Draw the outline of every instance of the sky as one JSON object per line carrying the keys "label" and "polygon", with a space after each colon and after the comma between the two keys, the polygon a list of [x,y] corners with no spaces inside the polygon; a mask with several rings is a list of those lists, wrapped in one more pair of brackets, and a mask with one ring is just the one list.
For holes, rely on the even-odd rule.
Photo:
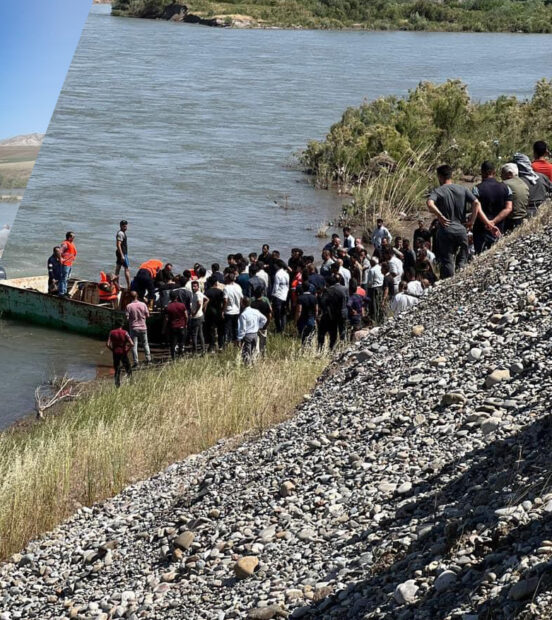
{"label": "sky", "polygon": [[0,0],[0,139],[35,132],[45,134],[93,0]]}

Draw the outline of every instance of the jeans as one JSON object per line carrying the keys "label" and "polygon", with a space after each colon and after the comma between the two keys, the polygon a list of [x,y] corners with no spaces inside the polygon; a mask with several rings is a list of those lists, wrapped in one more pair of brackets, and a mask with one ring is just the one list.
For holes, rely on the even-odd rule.
{"label": "jeans", "polygon": [[315,330],[315,321],[314,317],[309,317],[308,319],[304,320],[299,319],[297,326],[298,332],[301,338],[302,344],[303,345],[310,341],[313,334]]}
{"label": "jeans", "polygon": [[204,318],[203,316],[191,319],[190,323],[192,342],[193,351],[198,352],[205,353],[205,343],[203,330]]}
{"label": "jeans", "polygon": [[61,265],[61,277],[59,283],[58,294],[61,296],[67,294],[67,284],[71,273],[72,267],[65,265]]}
{"label": "jeans", "polygon": [[285,330],[286,322],[286,301],[273,296],[272,299],[272,305],[274,314],[275,326],[277,333],[281,333]]}
{"label": "jeans", "polygon": [[120,387],[121,380],[121,376],[122,368],[124,367],[127,377],[130,378],[132,374],[131,368],[127,353],[117,353],[113,352],[113,365],[115,373],[114,380],[115,378],[115,386]]}
{"label": "jeans", "polygon": [[233,342],[237,342],[239,314],[232,315],[226,314],[224,316],[225,326],[225,343]]}
{"label": "jeans", "polygon": [[473,233],[473,237],[474,247],[476,254],[479,254],[485,250],[489,249],[497,240],[491,233],[485,230],[474,229]]}
{"label": "jeans", "polygon": [[185,350],[185,346],[187,330],[184,326],[183,328],[171,329],[169,331],[170,349],[171,359],[175,361],[176,354],[183,355]]}
{"label": "jeans", "polygon": [[242,344],[242,359],[244,364],[249,365],[253,363],[254,359],[257,350],[258,334],[246,334],[243,339]]}
{"label": "jeans", "polygon": [[133,361],[134,365],[138,364],[138,349],[139,341],[142,346],[145,354],[146,361],[149,362],[151,361],[151,357],[148,339],[147,331],[137,331],[130,329],[130,335],[134,343],[132,351]]}
{"label": "jeans", "polygon": [[[468,255],[468,250],[467,231],[463,228],[446,228],[440,227],[437,231],[437,258],[440,264],[440,275],[441,279],[452,277],[457,269],[461,269],[467,263]],[[474,230],[474,244],[475,242],[476,234]]]}

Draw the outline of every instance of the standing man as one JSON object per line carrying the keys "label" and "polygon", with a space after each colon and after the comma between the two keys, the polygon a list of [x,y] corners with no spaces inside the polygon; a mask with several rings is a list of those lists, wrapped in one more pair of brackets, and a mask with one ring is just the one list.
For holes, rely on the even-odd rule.
{"label": "standing man", "polygon": [[57,293],[62,274],[61,255],[61,246],[54,246],[52,254],[48,260],[47,266],[48,268],[48,293],[53,294]]}
{"label": "standing man", "polygon": [[506,220],[504,226],[506,232],[513,230],[522,223],[527,216],[528,212],[529,194],[529,187],[519,176],[519,171],[518,166],[514,163],[507,163],[501,167],[501,176],[503,183],[509,187],[512,192],[512,212]]}
{"label": "standing man", "polygon": [[369,317],[373,325],[379,325],[383,320],[384,277],[377,257],[373,256],[370,261],[370,267],[367,271],[366,287],[366,291],[369,296],[369,305],[368,309]]}
{"label": "standing man", "polygon": [[115,275],[118,277],[122,267],[123,268],[128,290],[130,288],[130,277],[128,253],[127,234],[126,234],[128,223],[125,219],[120,222],[120,229],[116,235],[116,264]]}
{"label": "standing man", "polygon": [[284,333],[286,322],[287,300],[289,292],[289,274],[286,265],[282,260],[278,259],[276,263],[277,270],[274,276],[272,295],[272,305],[274,314],[276,333]]}
{"label": "standing man", "polygon": [[225,287],[223,292],[224,302],[224,308],[225,343],[238,342],[238,323],[243,295],[241,287],[235,282],[236,276],[234,272],[228,272],[225,278]]}
{"label": "standing man", "polygon": [[380,257],[379,254],[381,252],[383,239],[386,239],[389,245],[391,243],[392,237],[388,229],[384,225],[383,219],[379,218],[377,220],[377,225],[372,234],[371,239],[373,245],[377,256]]}
{"label": "standing man", "polygon": [[480,204],[479,216],[473,226],[473,233],[475,253],[479,253],[493,245],[499,235],[489,233],[485,221],[497,227],[501,235],[504,231],[505,221],[512,211],[512,191],[509,186],[497,181],[495,167],[491,161],[484,161],[481,167],[482,182],[475,186],[472,193],[478,200]]}
{"label": "standing man", "polygon": [[171,358],[174,362],[177,352],[180,357],[185,353],[186,331],[188,320],[188,312],[185,304],[178,300],[178,293],[173,289],[170,293],[170,301],[165,310],[165,319],[169,337]]}
{"label": "standing man", "polygon": [[130,378],[132,374],[130,363],[128,357],[128,352],[133,346],[133,341],[129,334],[124,328],[124,324],[121,319],[117,324],[116,328],[112,330],[109,334],[108,340],[106,344],[107,348],[111,350],[113,355],[113,366],[115,374],[115,387],[120,387],[121,366],[124,367],[127,377]]}
{"label": "standing man", "polygon": [[302,284],[301,293],[298,297],[295,312],[295,321],[298,333],[301,338],[302,346],[310,341],[315,330],[318,311],[318,303],[317,296],[312,293],[308,282]]}
{"label": "standing man", "polygon": [[257,310],[266,317],[266,323],[258,332],[258,349],[262,357],[266,356],[266,351],[268,332],[268,328],[272,315],[272,308],[268,299],[262,289],[255,289],[251,292],[253,293],[253,298],[251,302],[251,308]]}
{"label": "standing man", "polygon": [[[436,257],[441,266],[441,278],[447,278],[453,276],[456,270],[461,268],[467,263],[468,249],[467,231],[465,227],[466,215],[466,204],[470,203],[472,207],[468,224],[469,228],[481,212],[480,201],[466,188],[452,182],[452,168],[447,164],[437,167],[437,175],[440,186],[431,192],[427,201],[427,207],[431,214],[435,216],[438,221],[436,233]],[[490,223],[483,213],[482,220],[486,228],[494,235],[498,235],[499,231],[495,225]]]}
{"label": "standing man", "polygon": [[266,325],[267,321],[266,317],[259,311],[250,307],[250,298],[244,297],[241,302],[242,313],[239,315],[238,328],[238,335],[237,337],[242,349],[242,357],[244,364],[248,365],[252,364],[254,356],[257,350],[258,332]]}
{"label": "standing man", "polygon": [[133,367],[138,367],[138,346],[140,342],[144,350],[147,365],[151,362],[151,355],[149,346],[146,321],[149,316],[149,311],[146,304],[138,299],[138,293],[132,290],[131,295],[132,302],[126,306],[126,316],[129,323],[130,335],[133,342]]}
{"label": "standing man", "polygon": [[414,230],[413,237],[413,244],[414,248],[417,248],[417,240],[421,239],[423,243],[427,242],[431,242],[432,236],[430,231],[426,228],[422,219],[418,219],[418,228]]}
{"label": "standing man", "polygon": [[209,300],[204,295],[200,290],[200,283],[196,280],[191,282],[192,290],[191,319],[190,323],[192,339],[193,352],[198,353],[196,352],[205,353],[205,343],[203,327],[204,323],[204,313]]}
{"label": "standing man", "polygon": [[65,241],[61,244],[60,249],[61,275],[58,292],[59,296],[66,297],[68,296],[67,289],[67,284],[72,270],[72,266],[77,255],[77,251],[74,243],[75,236],[73,232],[69,231],[66,235]]}
{"label": "standing man", "polygon": [[351,233],[351,229],[348,225],[343,228],[343,247],[348,253],[355,248],[355,239]]}
{"label": "standing man", "polygon": [[547,143],[543,141],[536,141],[533,146],[534,161],[532,163],[532,167],[535,172],[545,175],[548,179],[552,181],[552,163],[549,162],[547,158],[549,153]]}
{"label": "standing man", "polygon": [[217,278],[214,273],[206,282],[205,296],[208,300],[208,304],[205,312],[205,330],[208,346],[210,352],[223,348],[224,344],[224,297],[223,288],[219,288]]}

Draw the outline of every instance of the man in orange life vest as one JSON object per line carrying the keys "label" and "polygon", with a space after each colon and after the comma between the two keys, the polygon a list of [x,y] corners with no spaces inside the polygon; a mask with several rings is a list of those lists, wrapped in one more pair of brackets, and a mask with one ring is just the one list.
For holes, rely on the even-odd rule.
{"label": "man in orange life vest", "polygon": [[112,273],[107,274],[101,270],[100,275],[100,281],[98,285],[99,298],[101,303],[109,303],[115,310],[118,306],[118,297],[120,289],[119,281],[119,277]]}
{"label": "man in orange life vest", "polygon": [[71,273],[73,263],[77,255],[77,251],[73,242],[75,237],[74,232],[68,231],[66,235],[65,241],[61,243],[60,248],[61,246],[61,275],[58,292],[59,296],[68,296],[67,289],[67,283]]}

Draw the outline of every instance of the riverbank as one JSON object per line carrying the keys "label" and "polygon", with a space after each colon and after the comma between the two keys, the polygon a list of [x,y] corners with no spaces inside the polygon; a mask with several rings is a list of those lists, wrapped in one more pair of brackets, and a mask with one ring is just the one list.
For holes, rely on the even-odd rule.
{"label": "riverbank", "polygon": [[83,505],[88,505],[114,495],[130,483],[153,474],[172,462],[207,448],[222,438],[234,436],[247,431],[260,432],[285,418],[312,387],[327,361],[325,357],[305,354],[295,339],[274,336],[269,339],[269,355],[250,370],[237,362],[237,351],[231,347],[220,354],[188,359],[178,363],[137,373],[135,380],[116,390],[110,382],[100,382],[92,393],[75,402],[63,406],[61,411],[30,427],[10,429],[0,435],[0,555],[4,557],[20,548],[31,538],[50,529]]}
{"label": "riverbank", "polygon": [[508,162],[516,151],[532,156],[532,144],[548,135],[546,120],[552,97],[552,82],[542,79],[534,87],[532,98],[522,99],[503,96],[483,103],[471,98],[466,85],[459,80],[449,80],[440,84],[422,82],[403,97],[389,96],[365,102],[361,106],[348,108],[339,121],[333,124],[323,140],[311,141],[300,156],[305,170],[313,176],[319,188],[337,187],[352,196],[352,202],[344,209],[347,220],[372,229],[378,216],[390,222],[397,221],[400,214],[410,215],[420,209],[429,190],[435,183],[434,171],[439,164],[446,162],[452,166],[458,181],[479,175],[481,163],[486,160]]}
{"label": "riverbank", "polygon": [[321,3],[314,0],[285,0],[276,4],[267,0],[226,3],[207,0],[191,0],[185,3],[175,3],[169,0],[156,0],[145,3],[139,3],[128,0],[113,0],[113,15],[200,23],[210,26],[244,28],[348,29],[419,31],[545,33],[552,33],[552,7],[538,0],[510,0],[498,3],[465,2],[441,3],[430,0],[401,0],[377,4],[371,3]]}
{"label": "riverbank", "polygon": [[[552,385],[549,371],[552,275],[546,267],[552,248],[552,215],[549,206],[452,279],[439,285],[415,308],[391,321],[339,357],[309,399],[305,399],[293,418],[240,446],[220,445],[177,464],[91,509],[84,509],[49,535],[33,543],[0,568],[0,577],[6,585],[5,610],[41,617],[144,614],[155,619],[318,617],[333,618],[420,618],[470,617],[547,618],[552,601],[550,512],[552,508],[549,455],[551,432],[549,402]],[[412,325],[425,327],[413,334]]]}

